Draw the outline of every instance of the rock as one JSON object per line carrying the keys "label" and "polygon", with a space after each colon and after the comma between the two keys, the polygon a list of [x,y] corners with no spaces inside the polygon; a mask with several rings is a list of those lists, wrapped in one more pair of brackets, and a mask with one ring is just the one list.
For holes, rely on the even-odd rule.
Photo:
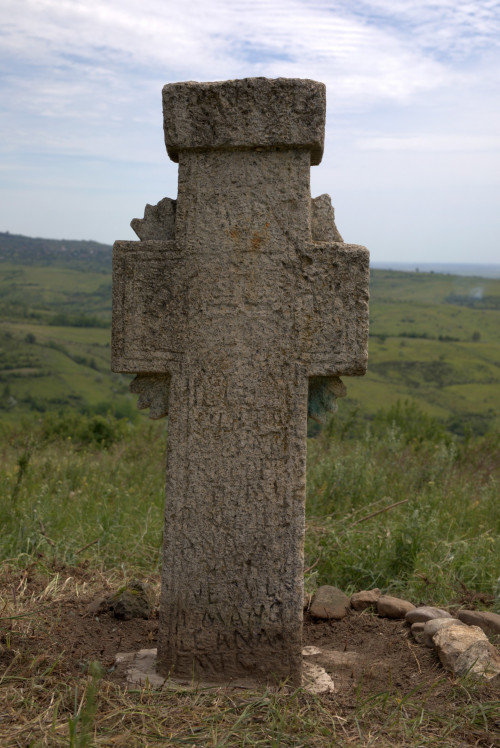
{"label": "rock", "polygon": [[302,685],[305,690],[314,694],[335,693],[335,688],[334,681],[324,668],[314,663],[304,662],[302,670]]}
{"label": "rock", "polygon": [[471,674],[485,678],[489,680],[496,678],[500,675],[500,655],[490,642],[478,641],[466,649],[457,659],[455,665],[455,672],[459,675],[464,675]]}
{"label": "rock", "polygon": [[486,634],[493,635],[500,635],[500,615],[489,611],[465,610],[459,610],[457,613],[457,617],[462,621],[468,625],[479,626]]}
{"label": "rock", "polygon": [[134,218],[131,222],[131,226],[134,231],[141,240],[175,240],[175,223],[176,207],[177,201],[169,198],[164,198],[156,205],[146,205],[143,219]]}
{"label": "rock", "polygon": [[129,620],[133,618],[143,618],[147,619],[151,617],[154,603],[154,596],[150,586],[140,581],[135,580],[121,588],[107,599],[107,601],[112,610],[115,617],[124,620]]}
{"label": "rock", "polygon": [[321,654],[322,650],[319,648],[312,645],[308,645],[302,648],[302,655],[305,656],[313,656]]}
{"label": "rock", "polygon": [[419,644],[424,644],[424,632],[425,622],[414,622],[411,627],[411,632],[415,640]]}
{"label": "rock", "polygon": [[415,608],[415,606],[409,601],[386,595],[383,595],[377,599],[377,611],[380,616],[396,619],[404,618],[407,612]]}
{"label": "rock", "polygon": [[429,606],[419,606],[411,610],[405,615],[405,619],[411,624],[418,622],[425,622],[434,619],[452,618],[451,614],[444,610],[443,609]]}
{"label": "rock", "polygon": [[442,628],[434,635],[433,640],[441,662],[445,668],[459,675],[464,675],[469,673],[491,679],[500,675],[500,656],[496,650],[491,644],[482,629],[476,626],[457,625],[455,624]]}
{"label": "rock", "polygon": [[310,614],[315,617],[325,619],[333,619],[340,620],[345,616],[350,605],[350,600],[342,591],[335,587],[327,585],[318,588],[314,595],[310,608]]}
{"label": "rock", "polygon": [[324,194],[311,200],[311,229],[313,241],[339,242],[343,242],[342,236],[339,233],[335,224],[334,209],[331,203],[330,195]]}
{"label": "rock", "polygon": [[458,624],[452,624],[441,628],[433,635],[433,642],[443,666],[447,669],[455,672],[455,665],[458,657],[472,645],[479,641],[489,642],[483,631],[479,627],[473,626],[466,626]]}
{"label": "rock", "polygon": [[424,624],[424,628],[423,643],[427,646],[431,648],[435,646],[433,638],[438,631],[451,625],[466,626],[457,619],[451,618],[434,618]]}
{"label": "rock", "polygon": [[355,593],[351,597],[351,605],[354,610],[361,611],[371,607],[375,607],[377,602],[381,595],[380,589],[376,588],[370,590],[365,590]]}

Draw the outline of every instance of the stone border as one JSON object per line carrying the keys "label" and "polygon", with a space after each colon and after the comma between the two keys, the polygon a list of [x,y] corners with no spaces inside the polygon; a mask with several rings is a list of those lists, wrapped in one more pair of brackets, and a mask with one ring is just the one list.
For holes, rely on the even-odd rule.
{"label": "stone border", "polygon": [[336,587],[325,585],[318,588],[313,595],[305,597],[304,607],[314,618],[340,620],[346,615],[349,609],[357,611],[372,610],[382,617],[404,620],[411,626],[411,632],[416,642],[435,649],[444,668],[454,674],[463,676],[468,674],[488,680],[500,679],[500,654],[497,648],[489,641],[488,636],[500,636],[500,615],[489,611],[458,610],[455,617],[446,609],[429,606],[417,606],[404,599],[382,594],[380,589],[364,590],[354,594],[349,598]]}

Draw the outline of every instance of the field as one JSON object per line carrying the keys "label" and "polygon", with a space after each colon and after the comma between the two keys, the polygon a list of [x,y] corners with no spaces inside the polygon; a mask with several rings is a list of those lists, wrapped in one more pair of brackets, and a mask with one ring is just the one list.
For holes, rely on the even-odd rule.
{"label": "field", "polygon": [[[127,391],[129,377],[110,373],[111,252],[109,247],[66,242],[64,251],[54,243],[0,234],[0,412],[2,419],[17,419],[20,413],[73,409],[79,412],[122,415],[134,419],[135,401]],[[403,399],[414,403],[458,434],[472,433],[481,434],[500,425],[500,280],[418,273],[373,270],[371,280],[369,370],[366,377],[346,379],[349,406],[355,404],[367,418]]]}
{"label": "field", "polygon": [[[147,580],[158,594],[164,499],[163,475],[168,424],[138,417],[124,377],[109,374],[110,268],[105,248],[67,244],[64,260],[59,247],[44,240],[16,241],[9,237],[0,264],[1,315],[0,326],[0,745],[8,747],[154,746],[312,748],[327,746],[500,746],[500,686],[445,674],[433,652],[415,646],[404,624],[366,615],[360,621],[353,615],[340,624],[320,623],[305,616],[304,642],[330,641],[342,651],[359,651],[381,660],[380,669],[353,673],[335,695],[316,696],[282,685],[256,692],[181,688],[128,690],[114,664],[115,652],[155,646],[157,615],[148,620],[119,621],[107,613],[94,617],[87,612],[89,602],[135,578]],[[372,586],[416,602],[500,611],[500,402],[500,281],[376,270],[372,278],[370,370],[365,378],[347,380],[348,395],[324,425],[309,424],[305,582],[308,592],[327,582],[349,593]]]}

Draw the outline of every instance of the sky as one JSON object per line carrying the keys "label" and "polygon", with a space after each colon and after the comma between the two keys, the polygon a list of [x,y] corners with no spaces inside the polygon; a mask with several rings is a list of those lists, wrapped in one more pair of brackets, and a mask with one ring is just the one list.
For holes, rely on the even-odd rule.
{"label": "sky", "polygon": [[135,237],[128,224],[133,217],[143,217],[144,205],[177,195],[177,165],[169,160],[163,143],[161,89],[165,83],[189,80],[207,81],[258,76],[308,78],[324,82],[327,88],[325,150],[322,163],[311,170],[312,195],[331,194],[338,227],[346,242],[368,246],[374,261],[500,263],[500,0],[201,0],[0,0],[2,19],[0,37],[0,231],[53,238],[92,239],[106,243]]}

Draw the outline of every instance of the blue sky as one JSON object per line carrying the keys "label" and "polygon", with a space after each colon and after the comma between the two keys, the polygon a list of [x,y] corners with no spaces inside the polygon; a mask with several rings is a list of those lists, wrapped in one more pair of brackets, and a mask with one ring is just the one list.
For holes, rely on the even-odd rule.
{"label": "blue sky", "polygon": [[500,0],[351,0],[267,0],[185,0],[2,0],[3,24],[0,30],[1,111],[0,168],[0,230],[36,236],[111,241],[135,237],[129,226],[130,218],[143,216],[144,203],[177,196],[177,166],[168,160],[163,144],[161,90],[165,83],[183,80],[219,80],[252,76],[312,78],[326,83],[328,100],[324,159],[311,174],[313,196],[326,192],[332,195],[339,228],[346,241],[367,245],[374,261],[500,262]]}

